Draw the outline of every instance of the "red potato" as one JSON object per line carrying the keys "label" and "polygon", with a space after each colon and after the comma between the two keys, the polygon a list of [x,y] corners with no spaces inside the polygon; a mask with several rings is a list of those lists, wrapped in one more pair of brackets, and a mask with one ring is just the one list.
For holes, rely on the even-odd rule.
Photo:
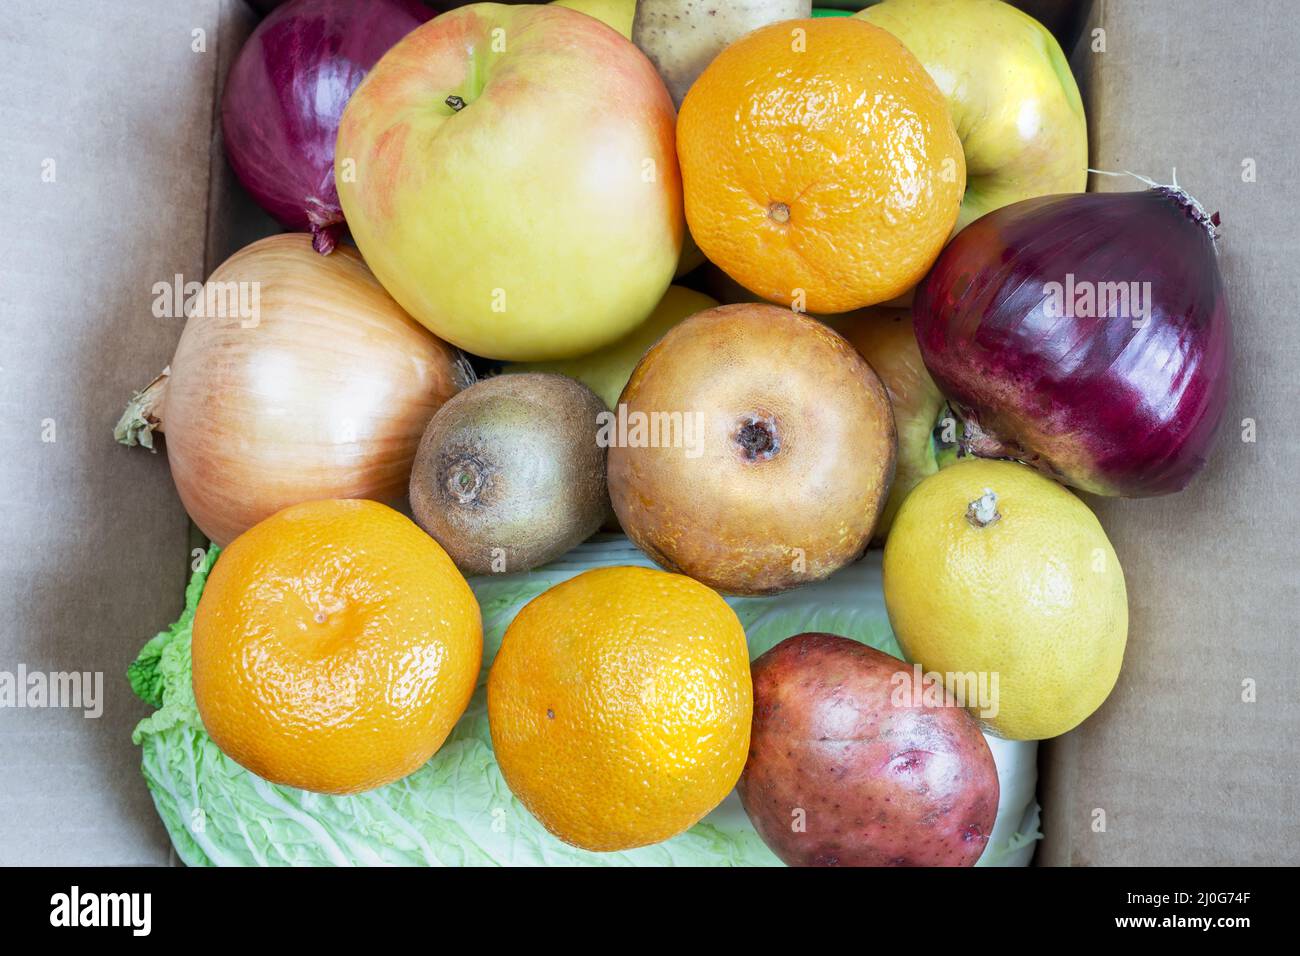
{"label": "red potato", "polygon": [[760,837],[788,865],[901,866],[971,866],[980,858],[994,825],[999,797],[997,770],[991,752],[974,718],[945,692],[946,706],[924,706],[911,695],[912,666],[849,638],[823,633],[804,633],[782,641],[753,662],[754,717],[748,761],[738,785],[739,796]]}

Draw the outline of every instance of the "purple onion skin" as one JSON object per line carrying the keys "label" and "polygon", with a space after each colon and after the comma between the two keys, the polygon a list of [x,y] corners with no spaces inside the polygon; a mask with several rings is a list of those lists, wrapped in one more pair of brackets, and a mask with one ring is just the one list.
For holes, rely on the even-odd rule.
{"label": "purple onion skin", "polygon": [[[996,210],[971,224],[949,243],[917,290],[914,303],[914,326],[925,365],[966,425],[965,450],[980,456],[1013,458],[1029,463],[1067,485],[1105,496],[1144,497],[1180,491],[1205,464],[1228,399],[1232,344],[1229,318],[1210,220],[1181,190],[1160,187],[1136,192],[1071,194],[1030,199]],[[1149,282],[1149,317],[1135,329],[1132,315],[1106,318],[1056,317],[1047,283],[1065,283],[1068,272],[1079,283]]]}
{"label": "purple onion skin", "polygon": [[432,17],[433,12],[416,0],[293,0],[276,8],[251,34],[232,66],[223,95],[221,118],[226,155],[238,179],[262,207],[290,230],[312,232],[314,249],[324,254],[332,250],[345,225],[334,181],[334,152],[340,118],[348,98],[383,54],[414,28]]}

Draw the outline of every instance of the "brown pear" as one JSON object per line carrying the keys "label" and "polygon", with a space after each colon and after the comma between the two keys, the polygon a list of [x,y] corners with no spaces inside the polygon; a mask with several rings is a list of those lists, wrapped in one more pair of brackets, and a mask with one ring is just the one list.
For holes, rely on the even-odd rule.
{"label": "brown pear", "polygon": [[604,440],[609,446],[609,492],[619,520],[632,540],[665,568],[685,573],[720,591],[735,594],[772,593],[821,579],[863,554],[888,495],[895,464],[896,434],[889,400],[879,377],[847,340],[816,319],[771,305],[749,303],[704,310],[676,325],[640,360],[620,398],[616,427]]}

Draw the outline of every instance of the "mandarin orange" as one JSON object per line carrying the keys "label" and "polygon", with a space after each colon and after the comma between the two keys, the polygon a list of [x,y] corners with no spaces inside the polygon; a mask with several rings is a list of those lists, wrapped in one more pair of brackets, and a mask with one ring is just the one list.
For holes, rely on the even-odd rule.
{"label": "mandarin orange", "polygon": [[687,576],[641,567],[609,567],[589,570],[543,593],[524,607],[507,629],[491,670],[488,685],[488,710],[494,750],[501,772],[514,795],[551,832],[566,842],[592,851],[624,850],[665,840],[695,824],[731,792],[747,759],[752,710],[752,691],[746,635],[736,614],[717,593]]}
{"label": "mandarin orange", "polygon": [[364,500],[322,500],[291,506],[258,523],[231,543],[214,566],[196,610],[192,639],[193,691],[205,729],[226,755],[266,780],[318,792],[342,794],[372,789],[413,773],[438,750],[469,702],[482,662],[482,632],[479,608],[471,589],[442,548],[411,521],[386,505]]}
{"label": "mandarin orange", "polygon": [[843,312],[888,300],[910,289],[923,277],[953,230],[963,197],[966,173],[962,147],[943,96],[920,62],[889,32],[852,18],[783,21],[758,29],[725,48],[686,94],[678,120],[677,143],[689,230],[706,256],[747,289],[771,301],[818,313]]}

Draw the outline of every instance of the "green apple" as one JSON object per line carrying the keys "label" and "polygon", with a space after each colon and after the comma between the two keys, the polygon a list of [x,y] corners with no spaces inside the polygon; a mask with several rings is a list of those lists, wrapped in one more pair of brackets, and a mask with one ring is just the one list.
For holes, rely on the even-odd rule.
{"label": "green apple", "polygon": [[948,403],[925,368],[916,340],[910,312],[904,309],[877,307],[827,318],[827,322],[849,340],[882,379],[893,409],[898,441],[895,476],[886,505],[875,528],[873,541],[883,543],[902,501],[927,476],[955,458],[955,436],[943,435],[945,427],[955,428],[955,422],[946,419]]}
{"label": "green apple", "polygon": [[565,361],[541,363],[524,363],[506,367],[505,372],[555,372],[574,378],[590,387],[610,409],[616,409],[620,394],[642,356],[672,327],[690,315],[717,306],[718,302],[705,294],[673,284],[669,287],[663,298],[647,320],[618,341],[588,355]]}
{"label": "green apple", "polygon": [[961,228],[988,211],[1034,196],[1084,191],[1087,180],[1087,132],[1083,106],[1074,77],[1056,39],[1038,21],[1001,0],[886,0],[855,15],[894,34],[922,63],[946,97],[962,143],[966,165],[967,187],[957,226]]}
{"label": "green apple", "polygon": [[569,8],[586,14],[600,20],[620,32],[624,37],[631,39],[633,21],[636,8],[636,0],[553,0],[555,5]]}
{"label": "green apple", "polygon": [[335,179],[352,235],[375,276],[412,317],[448,342],[481,356],[517,361],[558,359],[585,354],[619,339],[650,316],[674,276],[685,234],[680,178],[675,153],[675,110],[655,69],[632,43],[592,17],[558,6],[479,3],[445,13],[414,30],[384,55],[353,94],[343,112],[335,154]]}

